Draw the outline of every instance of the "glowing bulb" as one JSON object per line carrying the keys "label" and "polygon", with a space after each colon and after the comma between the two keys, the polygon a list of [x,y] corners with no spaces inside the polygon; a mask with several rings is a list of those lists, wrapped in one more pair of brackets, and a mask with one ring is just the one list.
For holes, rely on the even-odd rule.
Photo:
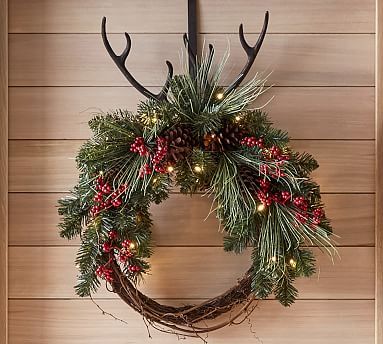
{"label": "glowing bulb", "polygon": [[129,245],[130,250],[131,249],[134,249],[136,246],[132,241]]}
{"label": "glowing bulb", "polygon": [[241,118],[238,114],[235,118],[235,121],[238,122],[242,119]]}
{"label": "glowing bulb", "polygon": [[167,171],[170,173],[174,171],[174,167],[170,165],[167,167]]}
{"label": "glowing bulb", "polygon": [[202,167],[198,165],[196,165],[195,167],[194,165],[194,170],[195,172],[200,173],[202,171]]}
{"label": "glowing bulb", "polygon": [[272,256],[271,259],[274,263],[275,262],[277,261],[277,257],[276,256]]}
{"label": "glowing bulb", "polygon": [[221,92],[216,94],[216,98],[219,100],[222,100],[224,96],[225,95]]}
{"label": "glowing bulb", "polygon": [[158,179],[156,178],[154,178],[152,182],[153,184],[157,182]]}
{"label": "glowing bulb", "polygon": [[265,206],[263,203],[259,204],[257,207],[257,211],[260,212],[264,211],[266,207]]}
{"label": "glowing bulb", "polygon": [[291,258],[289,261],[290,266],[293,268],[295,268],[297,264],[295,260]]}
{"label": "glowing bulb", "polygon": [[156,123],[157,122],[157,118],[155,115],[154,117],[152,117],[151,121],[153,122],[151,123]]}

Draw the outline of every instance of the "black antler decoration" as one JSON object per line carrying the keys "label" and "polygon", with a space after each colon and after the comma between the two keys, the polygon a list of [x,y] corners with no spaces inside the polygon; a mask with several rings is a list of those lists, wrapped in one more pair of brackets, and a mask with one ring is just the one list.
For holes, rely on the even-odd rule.
{"label": "black antler decoration", "polygon": [[269,14],[268,10],[265,14],[264,22],[262,30],[255,45],[253,47],[248,44],[245,39],[243,31],[243,24],[240,24],[239,29],[239,35],[241,44],[246,53],[248,57],[248,61],[240,73],[237,77],[233,82],[233,83],[228,86],[224,93],[227,94],[238,87],[246,76],[251,68],[260,49],[262,45],[267,30],[269,18]]}
{"label": "black antler decoration", "polygon": [[[106,29],[106,18],[103,16],[102,25],[102,36],[105,47],[111,57],[117,66],[129,82],[141,93],[148,98],[159,101],[163,101],[167,100],[167,95],[173,74],[173,66],[169,61],[165,61],[168,67],[168,75],[165,84],[160,93],[154,94],[148,90],[137,81],[127,69],[125,63],[130,51],[131,45],[131,39],[128,33],[125,32],[126,41],[126,47],[121,55],[117,55],[113,50],[107,38]],[[243,29],[243,24],[240,24],[239,31],[240,42],[248,57],[248,61],[234,81],[228,86],[224,93],[227,94],[236,89],[241,83],[247,75],[253,64],[261,47],[266,34],[269,20],[269,14],[268,10],[265,14],[264,22],[262,30],[255,45],[251,47],[245,40]],[[195,78],[197,69],[197,31],[196,8],[196,0],[188,0],[189,12],[189,36],[184,34],[183,39],[189,55],[189,71],[193,78]],[[212,63],[214,52],[213,46],[209,44],[208,66]]]}
{"label": "black antler decoration", "polygon": [[128,33],[125,32],[126,42],[126,47],[121,55],[117,55],[113,50],[108,40],[106,32],[106,17],[103,17],[102,22],[102,36],[105,47],[111,57],[117,66],[129,82],[141,93],[146,97],[159,101],[166,100],[169,87],[171,79],[173,75],[173,66],[169,61],[165,61],[168,67],[168,73],[166,81],[161,91],[157,94],[152,93],[139,83],[126,68],[125,63],[130,51],[131,45],[131,39]]}

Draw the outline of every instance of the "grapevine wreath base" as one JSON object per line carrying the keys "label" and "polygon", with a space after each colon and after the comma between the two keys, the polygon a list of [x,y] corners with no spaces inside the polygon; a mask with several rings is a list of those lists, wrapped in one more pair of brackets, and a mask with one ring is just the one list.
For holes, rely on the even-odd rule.
{"label": "grapevine wreath base", "polygon": [[[237,284],[222,294],[206,301],[198,305],[185,305],[177,307],[161,304],[140,292],[134,284],[120,270],[118,266],[114,265],[113,268],[115,279],[111,284],[113,291],[119,295],[121,299],[136,311],[143,315],[148,322],[155,328],[163,332],[169,332],[186,336],[198,336],[202,334],[217,330],[228,325],[241,322],[247,318],[256,306],[256,299],[251,290],[251,275],[249,271],[239,280]],[[234,311],[220,323],[216,322],[210,326],[205,321],[215,319],[221,315],[230,311]]]}
{"label": "grapevine wreath base", "polygon": [[[80,236],[81,244],[76,260],[79,271],[76,293],[82,297],[91,296],[99,287],[102,281],[128,305],[143,316],[145,322],[162,331],[197,337],[231,324],[239,323],[248,317],[257,304],[256,300],[267,298],[272,294],[284,306],[290,306],[299,295],[294,283],[297,277],[309,277],[315,273],[315,257],[309,247],[313,245],[332,255],[334,250],[330,237],[332,230],[325,213],[318,185],[309,176],[319,166],[311,155],[292,151],[287,133],[273,128],[263,110],[249,108],[263,91],[266,80],[257,76],[239,88],[259,50],[266,32],[268,17],[266,13],[263,29],[255,47],[248,46],[240,26],[240,40],[248,56],[248,62],[238,77],[226,88],[221,87],[220,78],[226,59],[213,66],[214,48],[209,45],[209,51],[199,60],[189,51],[189,72],[172,77],[172,65],[168,62],[169,74],[163,90],[158,94],[153,94],[134,79],[125,66],[131,45],[130,36],[126,34],[127,46],[121,55],[116,55],[108,42],[104,18],[102,26],[102,35],[107,51],[128,80],[150,100],[139,103],[137,113],[121,110],[96,115],[89,123],[94,136],[82,146],[77,157],[79,180],[71,195],[59,201],[59,212],[63,219],[59,226],[61,236],[70,239]],[[201,191],[212,196],[216,215],[225,234],[223,249],[239,254],[248,249],[252,250],[250,268],[238,282],[224,293],[198,305],[185,305],[178,307],[161,304],[140,292],[137,288],[140,281],[150,270],[149,259],[153,252],[151,204],[159,204],[169,196],[170,188],[176,184],[181,193],[190,195]],[[218,319],[223,313],[228,313],[228,317]]]}

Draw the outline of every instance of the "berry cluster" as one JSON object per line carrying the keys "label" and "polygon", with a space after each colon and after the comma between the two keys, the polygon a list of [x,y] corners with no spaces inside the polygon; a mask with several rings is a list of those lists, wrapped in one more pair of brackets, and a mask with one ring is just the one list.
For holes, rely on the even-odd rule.
{"label": "berry cluster", "polygon": [[282,171],[281,166],[283,163],[283,161],[279,161],[275,166],[270,166],[266,164],[261,164],[259,168],[260,169],[260,173],[266,176],[270,176],[277,179],[283,177],[287,175]]}
{"label": "berry cluster", "polygon": [[291,195],[290,192],[286,191],[278,192],[272,192],[271,189],[271,182],[268,180],[263,178],[259,180],[260,189],[257,193],[257,196],[259,200],[263,205],[270,206],[273,202],[281,204],[285,204],[291,199]]}
{"label": "berry cluster", "polygon": [[309,204],[307,200],[303,197],[301,196],[293,199],[293,205],[299,209],[299,211],[296,216],[297,220],[301,223],[306,223],[310,218],[311,220],[313,225],[319,225],[321,222],[325,214],[324,213],[323,209],[319,208],[317,208],[313,210],[311,216],[308,210],[309,208]]}
{"label": "berry cluster", "polygon": [[264,179],[260,179],[259,182],[260,189],[256,195],[259,201],[265,206],[269,206],[275,203],[286,205],[291,205],[295,206],[298,210],[296,213],[296,219],[301,223],[306,223],[310,218],[314,225],[319,225],[325,215],[323,209],[317,208],[312,211],[312,215],[310,215],[309,210],[309,201],[302,196],[293,197],[289,191],[280,191],[273,192],[271,189],[271,184],[269,180]]}
{"label": "berry cluster", "polygon": [[168,143],[166,139],[161,137],[158,137],[156,141],[156,151],[154,155],[151,160],[153,165],[154,170],[159,173],[166,173],[166,169],[163,162],[167,154],[168,150]]}
{"label": "berry cluster", "polygon": [[126,185],[122,185],[116,190],[112,192],[112,188],[108,182],[107,183],[101,175],[96,180],[95,187],[96,193],[93,199],[94,204],[91,208],[91,214],[95,216],[103,210],[113,207],[117,208],[122,205],[121,195],[126,191],[127,187]]}
{"label": "berry cluster", "polygon": [[264,142],[263,138],[256,139],[258,138],[251,136],[253,137],[247,137],[243,138],[240,142],[240,144],[251,148],[254,147],[264,148]]}
{"label": "berry cluster", "polygon": [[[118,239],[118,233],[112,229],[108,235],[108,240],[101,244],[101,248],[103,253],[109,254],[109,261],[105,264],[99,266],[96,270],[96,275],[108,282],[113,282],[112,270],[109,266],[109,264],[117,259],[121,264],[125,264],[129,263],[129,259],[133,257],[134,255],[135,244],[130,240],[127,239],[122,241],[120,248],[115,240]],[[136,273],[141,271],[141,267],[135,264],[131,264],[127,267],[130,273]]]}
{"label": "berry cluster", "polygon": [[150,175],[152,172],[153,171],[151,167],[148,163],[145,163],[141,168],[140,170],[139,177],[142,178],[146,175]]}
{"label": "berry cluster", "polygon": [[129,267],[128,265],[128,270],[132,273],[138,272],[142,269],[138,266],[136,265],[130,265]]}
{"label": "berry cluster", "polygon": [[107,264],[99,266],[96,270],[96,275],[103,279],[104,279],[108,282],[112,282],[114,280],[112,274],[112,269],[108,267],[107,268]]}
{"label": "berry cluster", "polygon": [[148,148],[146,147],[145,142],[143,137],[136,137],[134,141],[131,145],[130,149],[132,152],[139,153],[140,156],[147,156],[149,152]]}
{"label": "berry cluster", "polygon": [[167,166],[166,157],[168,153],[169,146],[168,139],[161,137],[156,138],[156,145],[154,149],[154,153],[151,154],[146,146],[143,137],[137,137],[134,142],[131,146],[131,151],[138,153],[142,156],[150,156],[150,163],[145,163],[141,168],[139,176],[142,178],[146,175],[152,174],[153,172],[164,173],[168,173]]}
{"label": "berry cluster", "polygon": [[133,245],[132,241],[128,240],[124,240],[122,243],[122,249],[119,250],[118,258],[121,263],[125,263],[127,262],[129,258],[133,257],[134,253],[130,250],[134,249],[134,245]]}
{"label": "berry cluster", "polygon": [[298,208],[299,210],[296,215],[296,219],[301,223],[306,223],[308,219],[308,212],[307,214],[308,208],[308,202],[304,197],[300,196],[294,198],[293,201],[294,206]]}
{"label": "berry cluster", "polygon": [[268,160],[272,160],[275,162],[275,166],[271,168],[268,164],[264,164],[260,166],[260,172],[265,175],[269,175],[273,177],[278,178],[285,176],[281,169],[281,167],[285,161],[289,160],[290,156],[288,154],[284,154],[282,150],[277,146],[273,145],[272,147],[268,148],[265,147],[263,138],[257,138],[253,136],[249,136],[251,137],[246,137],[239,142],[244,146],[252,148],[254,147],[258,147],[263,157]]}
{"label": "berry cluster", "polygon": [[282,163],[290,158],[288,154],[284,154],[281,149],[277,146],[273,145],[271,148],[263,150],[263,154],[267,159],[274,160],[278,162]]}
{"label": "berry cluster", "polygon": [[312,220],[315,225],[319,225],[320,224],[322,219],[325,215],[323,209],[319,208],[315,208],[312,213],[313,217]]}

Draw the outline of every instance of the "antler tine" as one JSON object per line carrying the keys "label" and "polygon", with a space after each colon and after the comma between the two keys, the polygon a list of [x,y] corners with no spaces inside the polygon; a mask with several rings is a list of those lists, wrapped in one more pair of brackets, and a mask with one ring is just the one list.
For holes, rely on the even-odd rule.
{"label": "antler tine", "polygon": [[126,68],[125,63],[130,52],[131,46],[131,39],[129,34],[125,31],[126,46],[123,52],[119,56],[115,53],[108,40],[106,32],[106,17],[103,17],[102,22],[101,32],[104,45],[108,53],[119,69],[126,78],[132,85],[135,88],[146,97],[159,101],[166,100],[168,91],[173,74],[173,68],[172,64],[168,60],[166,63],[168,68],[168,72],[166,81],[161,91],[157,94],[152,93],[139,83]]}
{"label": "antler tine", "polygon": [[211,65],[213,61],[215,50],[214,51],[214,46],[211,44],[209,44],[208,62],[208,69],[210,70]]}
{"label": "antler tine", "polygon": [[240,73],[234,81],[228,87],[225,91],[225,94],[227,94],[238,87],[246,76],[250,70],[254,62],[261,47],[266,34],[267,29],[269,20],[269,14],[268,10],[265,14],[265,16],[262,30],[255,45],[253,47],[248,44],[245,39],[243,29],[243,24],[240,24],[239,29],[239,35],[241,44],[246,53],[248,57],[248,61]]}
{"label": "antler tine", "polygon": [[186,33],[184,33],[183,38],[184,44],[187,49],[189,58],[189,62],[195,69],[196,65],[197,58],[195,53],[191,47],[188,37]]}

